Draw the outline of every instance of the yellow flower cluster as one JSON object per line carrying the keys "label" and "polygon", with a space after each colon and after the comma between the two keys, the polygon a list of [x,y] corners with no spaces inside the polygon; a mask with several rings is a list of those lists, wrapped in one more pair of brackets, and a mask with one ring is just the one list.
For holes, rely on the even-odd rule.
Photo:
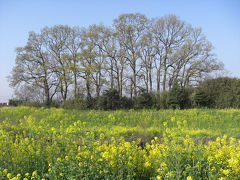
{"label": "yellow flower cluster", "polygon": [[[194,126],[196,131],[207,133],[213,131],[211,134],[215,135],[214,129],[205,129],[199,130],[202,125],[196,126],[191,120],[195,120],[198,113],[202,112],[201,118],[205,121],[204,116],[211,117],[204,110],[172,111],[162,111],[165,120],[158,120],[159,116],[157,111],[124,111],[108,112],[96,111],[82,112],[51,108],[52,109],[22,107],[17,108],[4,108],[0,110],[0,179],[16,179],[14,180],[27,179],[185,179],[189,180],[194,179],[240,179],[240,142],[235,138],[224,136],[217,138],[213,141],[201,142],[194,132]],[[240,111],[235,110],[220,110],[216,113],[224,113],[227,117],[231,115],[234,119],[233,123],[239,123],[235,117],[240,117]],[[164,113],[169,113],[173,116],[168,116]],[[128,122],[130,118],[133,122]],[[234,116],[228,112],[231,111]]]}

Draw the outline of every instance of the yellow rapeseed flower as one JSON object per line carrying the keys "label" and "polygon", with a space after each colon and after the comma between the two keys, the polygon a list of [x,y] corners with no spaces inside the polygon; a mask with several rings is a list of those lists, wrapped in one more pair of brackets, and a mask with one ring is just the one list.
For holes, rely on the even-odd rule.
{"label": "yellow rapeseed flower", "polygon": [[37,177],[38,173],[37,175],[37,171],[33,171],[32,176],[33,177]]}
{"label": "yellow rapeseed flower", "polygon": [[225,176],[228,176],[230,172],[228,168],[227,170],[224,170],[222,171]]}
{"label": "yellow rapeseed flower", "polygon": [[11,173],[8,173],[7,176],[8,179],[11,179]]}
{"label": "yellow rapeseed flower", "polygon": [[4,169],[3,172],[5,174],[7,174],[8,170],[6,169]]}
{"label": "yellow rapeseed flower", "polygon": [[151,166],[151,163],[147,161],[147,162],[144,163],[144,166],[148,168],[149,167]]}

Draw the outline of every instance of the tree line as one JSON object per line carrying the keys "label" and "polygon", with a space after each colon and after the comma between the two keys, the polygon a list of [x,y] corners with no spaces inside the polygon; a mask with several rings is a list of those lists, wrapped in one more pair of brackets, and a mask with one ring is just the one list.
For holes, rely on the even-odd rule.
{"label": "tree line", "polygon": [[40,33],[30,32],[26,46],[16,48],[16,63],[9,78],[10,84],[15,90],[16,96],[25,101],[38,101],[50,106],[54,101],[63,102],[72,99],[82,99],[90,102],[94,99],[99,99],[115,89],[120,99],[128,98],[133,101],[140,95],[145,93],[160,96],[160,94],[171,90],[176,83],[181,89],[185,89],[195,87],[214,72],[223,69],[223,64],[217,60],[213,52],[213,47],[202,32],[200,28],[195,28],[180,19],[175,15],[167,15],[162,17],[149,19],[145,15],[138,13],[133,14],[123,14],[113,20],[112,26],[107,26],[103,24],[91,25],[87,28],[58,25],[41,29]]}

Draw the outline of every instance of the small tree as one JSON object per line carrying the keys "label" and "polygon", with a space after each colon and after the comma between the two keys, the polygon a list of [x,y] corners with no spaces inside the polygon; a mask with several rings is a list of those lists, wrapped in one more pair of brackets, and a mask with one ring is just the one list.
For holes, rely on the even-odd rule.
{"label": "small tree", "polygon": [[115,89],[108,89],[110,90],[106,90],[103,94],[100,99],[100,108],[106,110],[115,110],[119,108],[120,106],[120,97],[119,92]]}
{"label": "small tree", "polygon": [[130,109],[134,107],[134,101],[132,99],[125,96],[123,97],[121,97],[120,100],[120,108],[125,109]]}
{"label": "small tree", "polygon": [[153,95],[155,94],[149,93],[148,93],[144,90],[143,89],[140,93],[140,95],[136,97],[135,102],[135,108],[146,108],[148,109],[154,107],[156,100],[155,96]]}
{"label": "small tree", "polygon": [[156,105],[157,109],[167,109],[169,105],[168,104],[168,93],[170,92],[166,91],[164,91],[162,92],[157,94],[157,100]]}
{"label": "small tree", "polygon": [[186,102],[186,99],[188,98],[185,97],[184,90],[183,88],[179,86],[177,82],[176,81],[173,85],[172,89],[169,91],[168,100],[169,107],[175,109],[183,109]]}
{"label": "small tree", "polygon": [[196,90],[196,92],[193,97],[194,104],[198,107],[209,107],[209,102],[210,100],[208,96],[205,92],[200,89]]}

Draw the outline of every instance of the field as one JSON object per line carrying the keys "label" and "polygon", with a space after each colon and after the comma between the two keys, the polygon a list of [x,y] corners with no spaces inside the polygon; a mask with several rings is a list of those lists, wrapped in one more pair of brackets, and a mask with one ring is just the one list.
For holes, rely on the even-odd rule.
{"label": "field", "polygon": [[189,179],[240,179],[240,110],[232,109],[219,110],[211,109],[167,110],[145,110],[91,111],[64,110],[54,108],[10,107],[0,109],[0,179]]}

